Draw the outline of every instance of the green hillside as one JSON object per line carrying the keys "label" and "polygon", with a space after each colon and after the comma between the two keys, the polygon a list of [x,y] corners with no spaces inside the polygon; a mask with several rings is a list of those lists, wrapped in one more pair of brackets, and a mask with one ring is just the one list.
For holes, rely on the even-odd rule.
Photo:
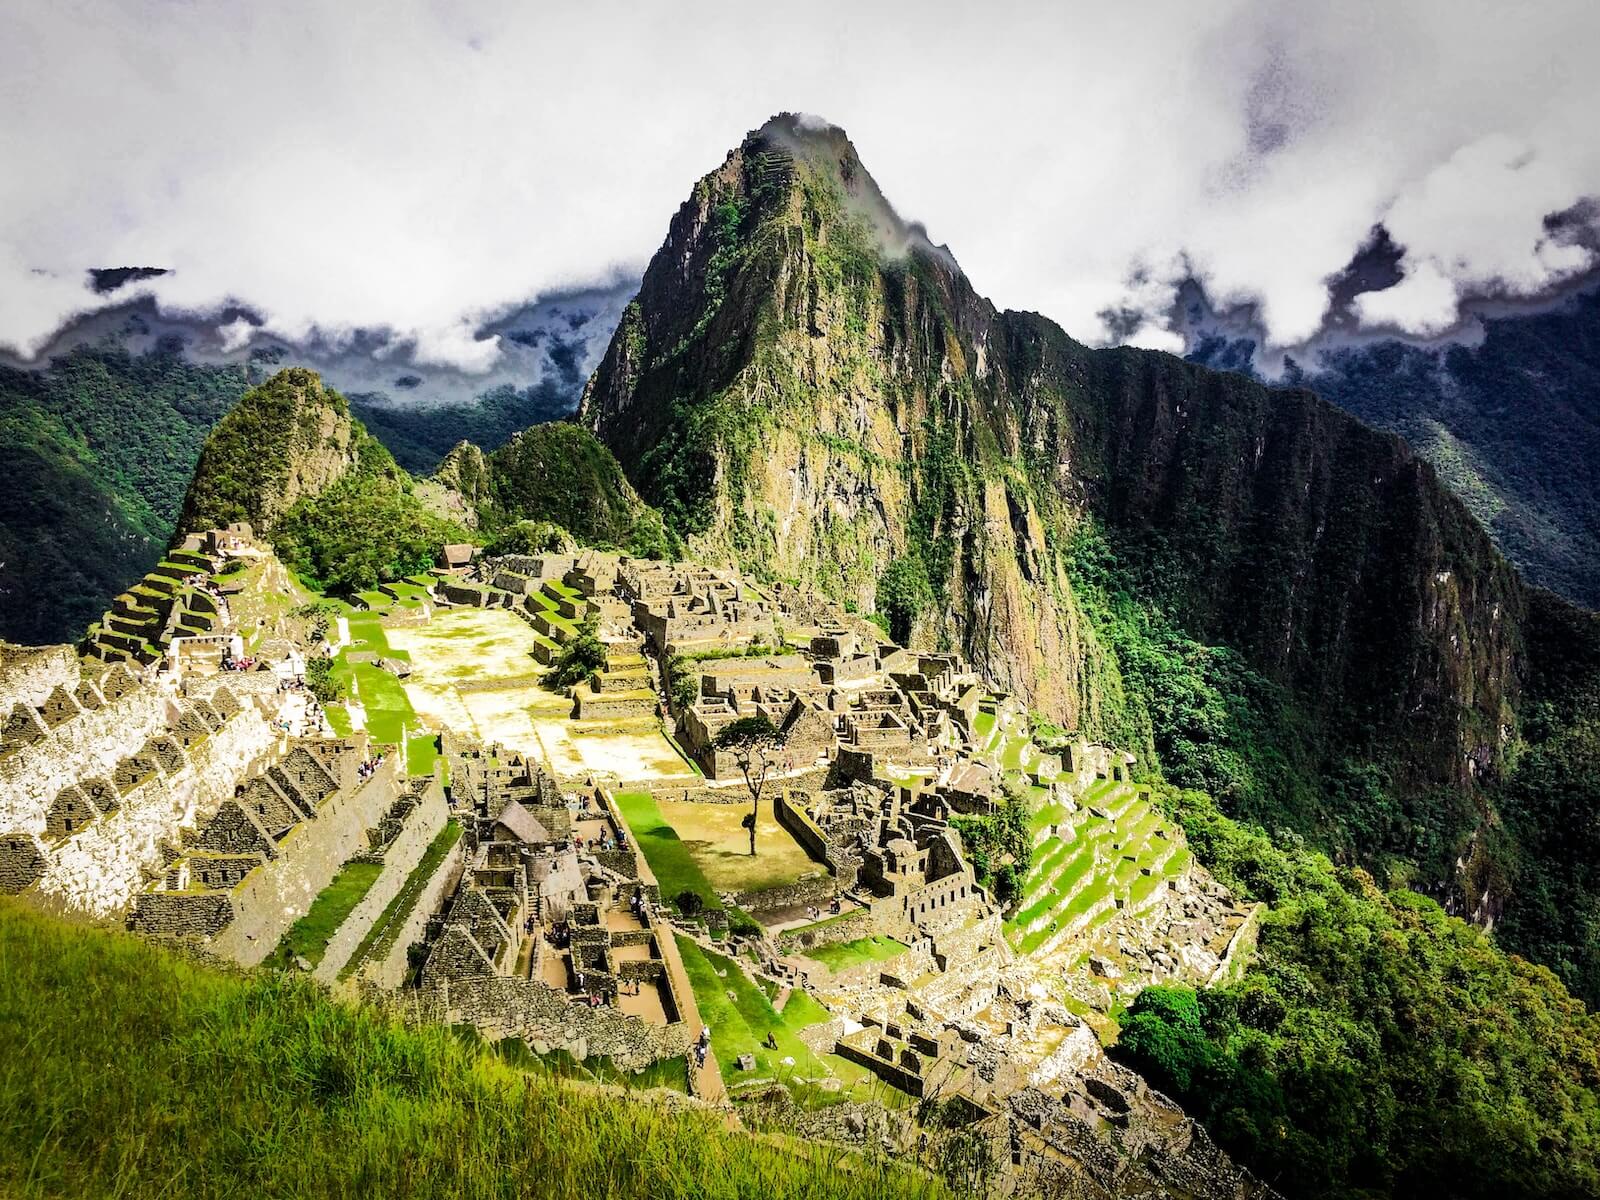
{"label": "green hillside", "polygon": [[944,1190],[927,1176],[815,1146],[740,1133],[715,1114],[661,1107],[617,1091],[580,1086],[512,1068],[484,1047],[463,1043],[445,1028],[404,1029],[374,1014],[333,1003],[315,985],[274,974],[238,975],[199,965],[126,935],[72,926],[0,900],[0,1038],[10,1050],[0,1057],[0,1194],[33,1197],[389,1197],[699,1198],[768,1197],[936,1199]]}
{"label": "green hillside", "polygon": [[523,520],[547,521],[561,526],[585,544],[617,548],[646,557],[665,557],[672,545],[659,515],[639,498],[612,452],[587,429],[570,423],[556,422],[525,429],[488,457],[488,503],[480,512],[490,527]]}
{"label": "green hillside", "polygon": [[139,355],[108,347],[81,348],[51,361],[48,369],[29,371],[0,366],[0,473],[8,484],[0,490],[0,638],[27,643],[71,640],[99,615],[113,597],[155,565],[170,538],[188,480],[208,429],[247,388],[244,368],[191,364],[175,346]]}

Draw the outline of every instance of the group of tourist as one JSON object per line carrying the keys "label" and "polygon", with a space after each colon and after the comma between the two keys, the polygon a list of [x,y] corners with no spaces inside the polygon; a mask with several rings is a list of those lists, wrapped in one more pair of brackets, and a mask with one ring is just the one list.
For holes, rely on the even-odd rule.
{"label": "group of tourist", "polygon": [[647,923],[648,909],[648,904],[641,890],[636,890],[630,899],[630,911],[634,918],[642,924]]}
{"label": "group of tourist", "polygon": [[696,1042],[694,1052],[697,1069],[703,1068],[709,1051],[712,1037],[709,1026],[703,1026]]}
{"label": "group of tourist", "polygon": [[[808,920],[814,922],[822,919],[822,911],[820,907],[813,905],[808,905],[806,911]],[[842,901],[836,896],[831,902],[828,909],[830,915],[839,915],[842,911]]]}
{"label": "group of tourist", "polygon": [[358,768],[358,777],[362,782],[370,779],[376,772],[386,757],[381,751],[373,757],[362,762]]}
{"label": "group of tourist", "polygon": [[609,852],[614,849],[627,849],[626,836],[620,833],[614,838],[609,830],[605,830],[599,837],[590,838],[586,840],[575,831],[572,835],[572,848],[574,852],[582,852],[586,847],[592,852],[601,850]]}
{"label": "group of tourist", "polygon": [[260,669],[266,669],[266,664],[260,660],[250,656],[235,657],[230,650],[224,649],[221,660],[221,670],[225,672],[245,672]]}
{"label": "group of tourist", "polygon": [[605,989],[591,981],[587,981],[583,971],[574,971],[575,990],[581,997],[581,1002],[592,1008],[597,1008],[610,1003],[611,997]]}

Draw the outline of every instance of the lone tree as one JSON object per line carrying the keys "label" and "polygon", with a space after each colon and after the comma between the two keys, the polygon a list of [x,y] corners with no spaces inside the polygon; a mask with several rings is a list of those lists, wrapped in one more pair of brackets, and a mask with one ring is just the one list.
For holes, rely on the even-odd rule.
{"label": "lone tree", "polygon": [[568,640],[545,677],[546,685],[560,688],[578,685],[604,670],[607,664],[607,650],[599,636],[597,611],[592,605],[575,635]]}
{"label": "lone tree", "polygon": [[783,746],[783,734],[764,714],[737,719],[722,730],[715,739],[715,748],[732,752],[741,770],[752,800],[752,809],[742,822],[749,832],[751,856],[756,855],[756,827],[762,790]]}

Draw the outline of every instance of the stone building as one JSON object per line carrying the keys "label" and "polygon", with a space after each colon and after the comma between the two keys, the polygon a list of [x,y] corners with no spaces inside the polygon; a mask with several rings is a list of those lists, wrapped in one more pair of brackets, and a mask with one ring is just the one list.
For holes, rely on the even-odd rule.
{"label": "stone building", "polygon": [[518,1036],[544,1049],[559,1047],[582,1057],[599,1053],[631,1068],[683,1053],[698,1030],[697,1010],[666,919],[657,912],[657,886],[605,790],[563,794],[546,771],[516,756],[487,755],[479,748],[457,745],[452,748],[452,774],[472,788],[472,824],[461,883],[431,932],[421,980],[423,1003],[499,1036]]}

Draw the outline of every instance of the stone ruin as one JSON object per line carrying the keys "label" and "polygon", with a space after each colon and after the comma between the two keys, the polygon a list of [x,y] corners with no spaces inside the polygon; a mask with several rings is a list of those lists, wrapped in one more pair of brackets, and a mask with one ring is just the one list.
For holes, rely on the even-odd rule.
{"label": "stone ruin", "polygon": [[564,793],[549,774],[519,754],[498,747],[480,748],[449,739],[450,768],[457,798],[470,798],[465,870],[454,895],[430,927],[421,979],[422,1002],[494,1035],[523,1037],[541,1052],[558,1047],[581,1057],[599,1053],[627,1069],[684,1053],[698,1028],[696,1008],[667,921],[658,909],[658,887],[607,792],[598,788]]}

